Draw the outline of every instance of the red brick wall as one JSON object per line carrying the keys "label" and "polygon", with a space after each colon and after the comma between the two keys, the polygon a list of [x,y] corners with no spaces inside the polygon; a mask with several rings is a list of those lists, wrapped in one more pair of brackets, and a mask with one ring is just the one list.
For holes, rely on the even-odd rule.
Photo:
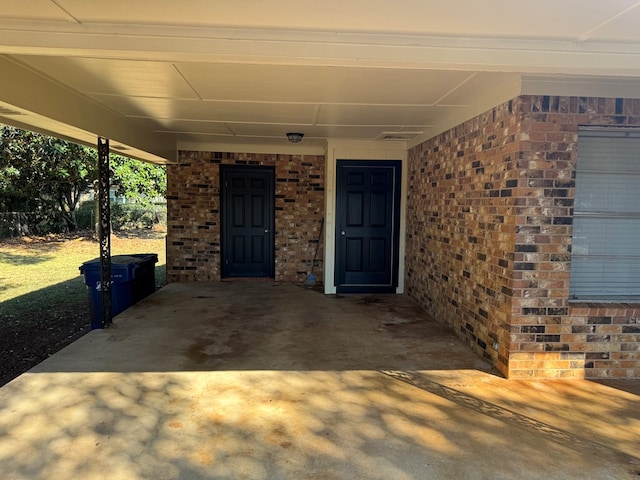
{"label": "red brick wall", "polygon": [[[289,282],[304,282],[310,269],[318,243],[321,219],[324,215],[324,189],[325,161],[323,156],[305,155],[253,154],[187,151],[179,153],[179,163],[168,167],[167,218],[167,280],[171,282],[180,281],[220,281],[220,191],[219,168],[221,164],[275,166],[276,174],[275,257],[275,280]],[[314,273],[318,279],[322,279],[322,246],[321,244]]]}
{"label": "red brick wall", "polygon": [[518,134],[519,128],[518,101],[507,103],[435,137],[409,151],[407,233],[407,292],[422,304],[433,317],[447,324],[477,352],[492,360],[505,374],[508,362],[509,323],[511,307],[514,260],[515,221],[513,192],[517,186]]}
{"label": "red brick wall", "polygon": [[575,187],[575,167],[578,160],[578,128],[582,125],[607,126],[640,126],[640,100],[629,99],[541,96],[523,96],[521,100],[522,127],[518,168],[522,174],[517,195],[516,270],[514,274],[514,293],[511,329],[509,375],[515,377],[640,377],[640,331],[637,321],[640,305],[582,305],[569,302],[572,231],[572,212]]}
{"label": "red brick wall", "polygon": [[448,324],[478,352],[491,359],[501,372],[510,377],[640,377],[640,326],[637,322],[640,305],[578,305],[569,303],[569,289],[575,168],[579,125],[640,125],[640,100],[537,96],[521,96],[409,150],[409,200],[407,223],[407,291],[436,318]]}

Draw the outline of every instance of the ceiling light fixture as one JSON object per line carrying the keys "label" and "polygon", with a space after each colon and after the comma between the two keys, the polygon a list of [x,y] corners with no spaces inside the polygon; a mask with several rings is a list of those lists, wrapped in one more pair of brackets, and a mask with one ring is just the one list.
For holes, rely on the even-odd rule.
{"label": "ceiling light fixture", "polygon": [[304,133],[298,132],[290,132],[286,133],[286,136],[289,141],[293,143],[297,143],[301,141],[304,135]]}

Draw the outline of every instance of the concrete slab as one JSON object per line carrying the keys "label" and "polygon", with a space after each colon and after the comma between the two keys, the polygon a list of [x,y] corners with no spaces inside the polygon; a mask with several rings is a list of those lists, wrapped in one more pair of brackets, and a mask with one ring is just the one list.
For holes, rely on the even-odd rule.
{"label": "concrete slab", "polygon": [[577,380],[530,382],[504,380],[439,324],[429,320],[411,300],[403,296],[355,296],[331,297],[295,286],[263,283],[172,284],[117,317],[114,328],[92,332],[0,390],[0,476],[4,479],[470,479],[628,479],[640,477],[640,406],[635,381],[612,386]]}

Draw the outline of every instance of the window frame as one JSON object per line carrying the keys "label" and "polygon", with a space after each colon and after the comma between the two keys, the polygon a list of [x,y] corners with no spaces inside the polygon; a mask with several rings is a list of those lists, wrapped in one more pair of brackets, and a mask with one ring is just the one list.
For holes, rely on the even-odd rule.
{"label": "window frame", "polygon": [[[578,157],[575,169],[575,191],[573,217],[572,250],[569,295],[569,302],[628,303],[640,303],[640,217],[640,128],[626,127],[579,127],[577,149]],[[621,165],[628,169],[617,169]]]}

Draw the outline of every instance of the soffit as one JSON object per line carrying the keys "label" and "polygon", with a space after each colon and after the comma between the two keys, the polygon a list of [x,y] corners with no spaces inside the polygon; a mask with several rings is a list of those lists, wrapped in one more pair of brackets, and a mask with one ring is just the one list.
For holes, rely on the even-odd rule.
{"label": "soffit", "polygon": [[[523,81],[530,91],[544,91],[551,84],[564,93],[587,78],[591,89],[603,79],[609,93],[616,94],[616,82],[623,81],[627,93],[640,76],[640,1],[612,0],[601,2],[542,0],[433,1],[423,0],[283,1],[238,0],[231,2],[152,0],[110,0],[108,9],[83,0],[33,0],[29,2],[0,1],[0,59],[18,73],[3,82],[0,103],[19,112],[21,118],[0,112],[2,122],[28,124],[33,115],[35,127],[55,133],[82,131],[82,142],[94,134],[107,136],[126,146],[144,137],[147,144],[131,146],[150,153],[149,159],[166,158],[166,145],[223,139],[224,143],[286,145],[285,132],[303,130],[306,144],[321,147],[329,139],[376,140],[391,132],[412,132],[417,142],[522,92]],[[30,85],[49,90],[52,97],[70,99],[51,103],[42,92],[33,99],[19,90]],[[148,147],[155,136],[163,149]]]}

